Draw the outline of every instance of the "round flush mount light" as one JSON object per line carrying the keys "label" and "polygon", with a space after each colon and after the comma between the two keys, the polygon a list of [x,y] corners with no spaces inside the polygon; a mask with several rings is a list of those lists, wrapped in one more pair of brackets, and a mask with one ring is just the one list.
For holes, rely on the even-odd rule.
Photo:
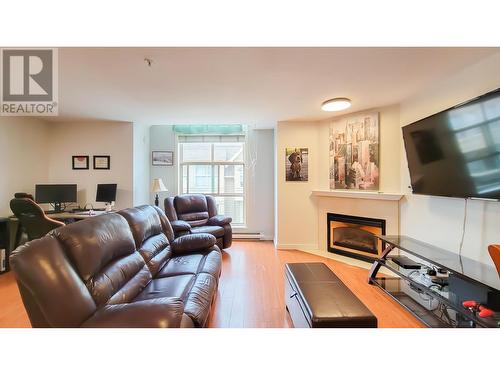
{"label": "round flush mount light", "polygon": [[351,107],[351,100],[347,98],[334,98],[326,101],[322,103],[321,108],[324,111],[331,112],[336,111],[340,111],[348,108]]}

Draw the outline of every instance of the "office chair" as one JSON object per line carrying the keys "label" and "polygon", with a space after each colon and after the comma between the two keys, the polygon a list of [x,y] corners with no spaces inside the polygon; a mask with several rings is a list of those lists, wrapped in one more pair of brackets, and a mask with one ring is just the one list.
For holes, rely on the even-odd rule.
{"label": "office chair", "polygon": [[498,273],[500,278],[500,245],[490,245],[488,248],[489,253],[496,267]]}
{"label": "office chair", "polygon": [[19,193],[15,193],[14,196],[16,198],[26,198],[30,199],[34,201],[34,198],[32,194],[21,192],[17,192]]}
{"label": "office chair", "polygon": [[46,216],[42,208],[30,198],[15,198],[10,201],[10,207],[15,216],[19,219],[20,223],[26,231],[29,241],[45,236],[49,232],[54,229],[66,225],[63,223],[52,219]]}

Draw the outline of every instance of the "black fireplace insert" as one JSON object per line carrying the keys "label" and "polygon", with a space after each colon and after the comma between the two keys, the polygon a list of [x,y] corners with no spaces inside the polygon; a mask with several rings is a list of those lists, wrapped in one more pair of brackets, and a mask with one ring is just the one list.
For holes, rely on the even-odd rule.
{"label": "black fireplace insert", "polygon": [[361,217],[339,214],[327,213],[327,239],[329,252],[351,257],[362,260],[372,262],[380,253],[380,245],[374,234],[385,235],[386,223],[383,219]]}

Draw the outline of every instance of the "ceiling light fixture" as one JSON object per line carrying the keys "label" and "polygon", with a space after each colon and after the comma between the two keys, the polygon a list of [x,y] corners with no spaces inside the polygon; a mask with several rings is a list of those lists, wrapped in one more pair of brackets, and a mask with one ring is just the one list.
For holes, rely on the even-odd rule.
{"label": "ceiling light fixture", "polygon": [[331,112],[336,111],[340,111],[348,108],[351,107],[351,100],[347,98],[334,98],[326,101],[322,103],[321,108],[324,111]]}

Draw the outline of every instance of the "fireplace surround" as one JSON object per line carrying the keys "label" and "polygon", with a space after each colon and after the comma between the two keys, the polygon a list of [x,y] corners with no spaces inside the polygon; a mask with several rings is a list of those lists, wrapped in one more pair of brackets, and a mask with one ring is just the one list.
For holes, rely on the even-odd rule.
{"label": "fireplace surround", "polygon": [[361,260],[370,262],[379,257],[382,251],[381,245],[373,234],[386,235],[386,221],[383,219],[363,217],[331,213],[327,213],[327,250],[332,253],[350,257]]}

